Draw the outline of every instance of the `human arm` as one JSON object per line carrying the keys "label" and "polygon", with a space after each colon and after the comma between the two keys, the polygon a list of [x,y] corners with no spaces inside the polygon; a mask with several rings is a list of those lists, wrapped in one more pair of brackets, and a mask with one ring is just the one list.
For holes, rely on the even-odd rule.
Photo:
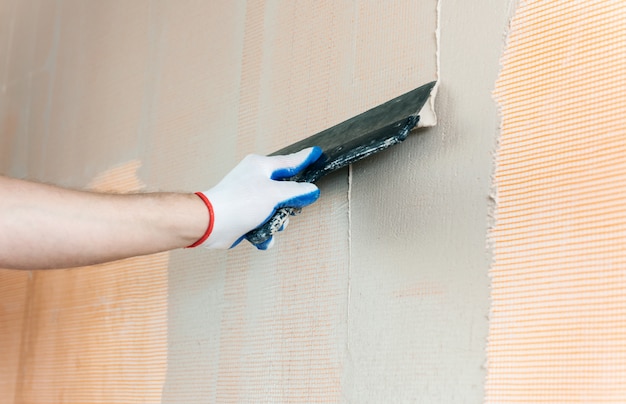
{"label": "human arm", "polygon": [[124,194],[110,194],[87,192],[67,189],[45,184],[0,177],[0,267],[22,269],[71,267],[89,265],[188,246],[203,235],[209,221],[209,214],[203,202],[195,194],[171,193]]}
{"label": "human arm", "polygon": [[0,267],[28,269],[71,267],[89,265],[189,246],[206,233],[209,223],[213,222],[213,230],[202,246],[209,248],[229,248],[239,242],[244,234],[262,224],[284,201],[303,206],[313,202],[319,193],[314,185],[280,180],[296,173],[319,157],[319,149],[308,149],[293,155],[272,157],[248,156],[217,185],[204,193],[210,201],[214,215],[210,216],[206,205],[197,195],[180,193],[108,194],[71,190],[49,185],[0,177]]}

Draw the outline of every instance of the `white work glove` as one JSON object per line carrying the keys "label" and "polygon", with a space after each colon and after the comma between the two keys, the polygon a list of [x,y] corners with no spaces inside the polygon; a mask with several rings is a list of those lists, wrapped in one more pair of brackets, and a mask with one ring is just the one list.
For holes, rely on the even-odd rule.
{"label": "white work glove", "polygon": [[[200,245],[212,249],[227,249],[235,246],[242,241],[246,233],[262,225],[271,218],[278,208],[287,207],[301,208],[310,204],[319,198],[319,190],[314,184],[284,180],[297,174],[320,157],[322,150],[318,147],[311,147],[290,155],[274,156],[248,155],[214,187],[202,193],[209,201],[213,211],[213,228],[207,239]],[[273,243],[273,238],[255,247],[267,250]]]}

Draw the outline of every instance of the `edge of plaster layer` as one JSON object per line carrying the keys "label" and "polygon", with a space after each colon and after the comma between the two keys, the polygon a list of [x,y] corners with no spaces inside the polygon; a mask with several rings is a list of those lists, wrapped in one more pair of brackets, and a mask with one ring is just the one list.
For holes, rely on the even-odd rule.
{"label": "edge of plaster layer", "polygon": [[438,81],[433,89],[430,96],[428,100],[421,109],[418,114],[420,118],[417,127],[434,127],[437,123],[437,118],[434,106],[436,94],[439,85]]}
{"label": "edge of plaster layer", "polygon": [[419,112],[420,119],[418,123],[417,127],[434,127],[437,123],[437,117],[435,109],[435,100],[440,83],[440,29],[441,25],[440,21],[441,11],[441,1],[437,1],[436,12],[436,28],[435,32],[436,52],[436,84],[432,90],[429,99]]}

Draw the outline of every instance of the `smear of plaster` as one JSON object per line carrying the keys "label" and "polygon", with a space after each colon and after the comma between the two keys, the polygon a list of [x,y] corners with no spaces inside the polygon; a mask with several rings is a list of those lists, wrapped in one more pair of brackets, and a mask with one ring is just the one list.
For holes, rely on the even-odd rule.
{"label": "smear of plaster", "polygon": [[445,90],[437,93],[438,117],[437,127],[424,129],[424,134],[407,139],[405,145],[389,151],[388,158],[363,162],[353,168],[351,210],[352,226],[351,257],[350,350],[356,395],[351,396],[353,402],[481,402],[484,395],[485,339],[488,331],[489,293],[488,271],[490,258],[485,248],[487,211],[493,163],[491,156],[497,134],[497,110],[491,94],[498,71],[503,40],[502,33],[509,21],[508,2],[479,3],[460,1],[419,2],[423,13],[432,17],[439,16],[438,31],[433,24],[428,32],[439,32],[439,39],[424,36],[419,45],[429,44],[425,51],[420,47],[420,67],[437,73]]}
{"label": "smear of plaster", "polygon": [[441,32],[440,34],[441,26],[441,1],[437,1],[436,14],[436,28],[434,33],[434,37],[436,44],[436,77],[437,83],[432,90],[431,95],[427,103],[422,108],[419,113],[420,119],[417,126],[420,127],[434,127],[437,123],[437,117],[435,109],[435,100],[440,84],[440,42]]}
{"label": "smear of plaster", "polygon": [[[347,345],[348,349],[344,380],[347,402],[404,402],[419,401],[420,384],[431,385],[427,371],[420,370],[433,352],[424,355],[420,351],[425,344],[423,326],[415,326],[421,321],[419,311],[433,301],[441,302],[440,298],[418,296],[421,282],[420,271],[410,269],[412,259],[402,260],[409,255],[408,250],[400,251],[392,246],[401,243],[400,239],[417,240],[419,232],[409,226],[390,230],[399,221],[412,223],[420,216],[419,212],[395,207],[398,200],[414,199],[409,194],[419,189],[414,176],[406,177],[404,173],[415,172],[415,167],[405,166],[406,160],[421,156],[420,151],[411,147],[416,139],[408,138],[405,144],[389,151],[386,155],[354,165],[350,171],[349,206],[350,230]],[[376,64],[364,57],[361,69],[370,70],[370,63],[381,70],[372,72],[374,77],[384,71],[389,82],[407,76],[420,85],[438,78],[437,47],[438,1],[424,1],[411,3],[379,3],[380,7],[371,7],[361,19],[363,26],[361,34],[385,38],[390,28],[380,24],[380,18],[399,19],[393,28],[396,36],[393,45],[378,38],[370,38],[381,43]],[[420,112],[422,126],[436,124],[432,98]],[[384,85],[370,91],[385,93]],[[406,298],[413,293],[418,298]],[[408,362],[421,363],[414,367]]]}
{"label": "smear of plaster", "polygon": [[[35,271],[29,281],[22,331],[19,364],[15,369],[17,384],[14,388],[16,402],[56,402],[62,396],[64,402],[131,402],[141,397],[141,401],[160,402],[166,371],[167,347],[167,279],[168,253],[164,253],[119,261],[102,265],[69,270]],[[140,161],[132,161],[102,173],[93,180],[90,187],[96,191],[127,192],[140,190],[143,186],[137,176]]]}
{"label": "smear of plaster", "polygon": [[626,81],[626,1],[563,2],[525,1],[520,4],[512,21],[507,48],[502,58],[502,68],[495,91],[502,113],[501,132],[495,177],[497,196],[495,223],[492,233],[494,260],[492,267],[492,306],[488,351],[487,403],[535,402],[565,403],[580,402],[609,403],[626,402],[626,304],[626,209],[626,124],[624,88]]}

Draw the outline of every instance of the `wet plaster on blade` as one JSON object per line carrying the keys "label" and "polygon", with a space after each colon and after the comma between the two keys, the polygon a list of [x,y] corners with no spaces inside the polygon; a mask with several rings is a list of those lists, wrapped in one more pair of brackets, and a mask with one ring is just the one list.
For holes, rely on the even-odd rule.
{"label": "wet plaster on blade", "polygon": [[436,127],[424,129],[418,136],[410,135],[403,145],[354,166],[350,206],[351,234],[349,330],[350,378],[353,384],[351,398],[353,402],[405,402],[421,400],[443,402],[482,402],[484,395],[486,337],[488,332],[490,255],[486,247],[494,151],[498,130],[499,117],[491,94],[497,75],[504,36],[511,12],[511,3],[446,1],[439,4],[440,22],[439,32],[440,86],[436,101],[438,120]]}

